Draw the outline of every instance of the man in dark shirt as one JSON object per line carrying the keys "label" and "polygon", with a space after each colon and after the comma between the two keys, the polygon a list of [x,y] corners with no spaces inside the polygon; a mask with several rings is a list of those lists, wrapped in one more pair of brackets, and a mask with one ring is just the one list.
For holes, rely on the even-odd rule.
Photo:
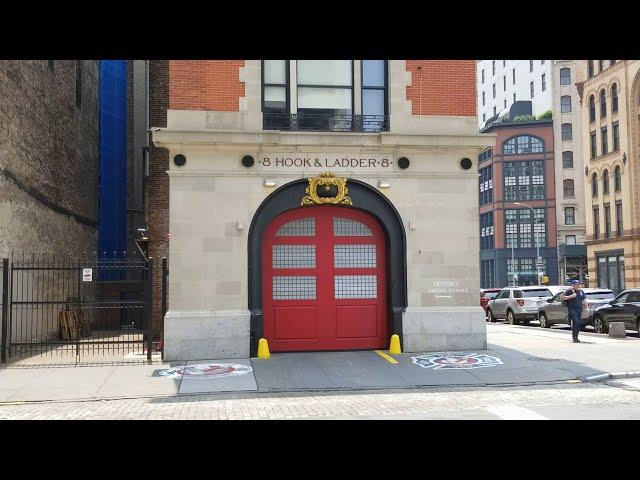
{"label": "man in dark shirt", "polygon": [[586,304],[586,296],[582,288],[582,285],[579,280],[573,280],[571,283],[571,288],[565,291],[564,295],[562,296],[562,300],[566,302],[568,309],[570,323],[572,328],[573,343],[579,343],[578,335],[580,331],[582,322],[581,320],[583,304]]}

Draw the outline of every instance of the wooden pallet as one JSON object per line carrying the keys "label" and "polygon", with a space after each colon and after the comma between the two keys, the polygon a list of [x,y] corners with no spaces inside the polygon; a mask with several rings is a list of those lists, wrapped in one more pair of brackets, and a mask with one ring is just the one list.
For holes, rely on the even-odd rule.
{"label": "wooden pallet", "polygon": [[85,337],[90,335],[90,327],[82,311],[79,312],[75,310],[68,310],[64,311],[60,311],[58,315],[59,331],[59,337],[63,340],[71,340],[73,341],[78,339],[78,334]]}

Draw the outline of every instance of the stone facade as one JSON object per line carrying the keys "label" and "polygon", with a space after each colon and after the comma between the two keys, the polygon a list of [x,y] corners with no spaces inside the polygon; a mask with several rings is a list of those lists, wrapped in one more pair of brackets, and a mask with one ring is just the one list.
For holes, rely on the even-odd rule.
{"label": "stone facade", "polygon": [[[98,162],[99,150],[98,110],[99,106],[98,65],[96,61],[65,61],[30,60],[26,61],[0,61],[0,89],[3,93],[0,103],[0,255],[5,256],[11,253],[64,252],[78,253],[96,250]],[[81,79],[78,93],[75,82],[80,74]]]}
{"label": "stone facade", "polygon": [[[581,93],[582,137],[586,169],[584,198],[586,209],[586,226],[588,267],[591,285],[618,289],[640,287],[640,194],[640,137],[639,128],[640,98],[640,60],[601,61],[582,61],[581,76],[578,87]],[[611,279],[612,267],[603,268],[602,262],[609,263],[609,259],[618,258],[615,269],[622,273],[618,280]],[[619,147],[614,146],[614,124],[619,126]],[[621,231],[617,228],[619,224],[616,203],[621,205],[622,214]],[[608,206],[610,213],[610,228],[607,236],[605,211]],[[620,188],[615,188],[615,169],[620,168]],[[604,177],[606,171],[610,190],[605,194]],[[607,151],[603,152],[603,135],[606,131],[607,138]],[[601,95],[603,91],[606,110],[604,116],[601,105]],[[591,151],[591,136],[595,132],[595,152]],[[614,91],[617,95],[617,110],[613,108]],[[595,108],[590,112],[591,97]],[[598,213],[598,223],[594,217],[596,208]],[[599,230],[596,236],[596,222]],[[597,191],[593,191],[595,182]]]}
{"label": "stone facade", "polygon": [[[479,285],[478,264],[477,172],[475,162],[467,171],[460,167],[461,158],[476,159],[479,151],[494,142],[493,136],[476,133],[474,82],[469,82],[468,104],[464,113],[453,108],[450,115],[416,115],[407,93],[415,74],[404,61],[389,61],[389,98],[390,132],[373,133],[308,132],[262,130],[261,95],[261,62],[247,60],[239,67],[238,77],[244,84],[244,96],[238,98],[238,111],[202,111],[200,103],[167,112],[167,128],[152,129],[154,146],[168,149],[170,160],[180,153],[188,159],[183,167],[169,161],[169,243],[169,311],[165,318],[165,360],[246,357],[250,351],[250,312],[248,308],[248,231],[258,207],[275,188],[296,179],[316,176],[320,171],[293,166],[274,170],[258,161],[253,168],[245,168],[240,161],[246,154],[258,159],[279,153],[294,156],[313,152],[364,157],[383,156],[393,159],[392,166],[383,170],[342,167],[331,169],[332,173],[365,182],[387,197],[400,214],[406,233],[407,290],[408,307],[402,315],[405,351],[486,348],[486,336],[483,312],[477,301]],[[403,156],[410,158],[410,167],[404,171],[397,166],[397,159]],[[447,81],[454,82],[457,70],[439,69]],[[172,71],[184,72],[185,65],[173,65],[169,67],[170,86]],[[196,67],[191,84],[204,72]],[[424,95],[442,95],[425,87]],[[212,78],[202,82],[210,86]]]}
{"label": "stone facade", "polygon": [[[582,75],[583,62],[575,60],[552,60],[550,73],[552,85],[554,142],[555,160],[555,176],[557,188],[556,203],[557,231],[557,242],[559,246],[559,284],[565,284],[574,277],[584,281],[588,280],[585,242],[586,238],[586,230],[585,221],[586,215],[584,202],[585,184],[583,145],[582,112],[576,82]],[[568,124],[572,126],[572,138],[563,137],[562,127]]]}

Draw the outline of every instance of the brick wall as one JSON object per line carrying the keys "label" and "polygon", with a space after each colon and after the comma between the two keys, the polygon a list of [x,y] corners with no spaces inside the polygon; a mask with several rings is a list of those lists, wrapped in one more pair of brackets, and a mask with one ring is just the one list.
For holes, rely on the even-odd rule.
{"label": "brick wall", "polygon": [[245,65],[245,60],[206,61],[202,60],[175,60],[169,62],[169,108],[177,110],[239,111],[239,98],[245,96],[245,85],[239,78],[239,69]]}
{"label": "brick wall", "polygon": [[[149,165],[149,176],[147,186],[149,243],[148,248],[149,256],[154,258],[155,265],[154,272],[152,317],[155,335],[159,338],[163,323],[162,319],[161,304],[162,300],[161,267],[162,257],[168,257],[169,249],[169,178],[166,172],[169,168],[169,157],[167,149],[155,147],[150,138]],[[149,61],[149,127],[167,127],[167,111],[169,103],[169,61]]]}
{"label": "brick wall", "polygon": [[[56,60],[51,67],[47,60],[13,60],[0,62],[0,166],[5,173],[0,176],[0,254],[6,255],[10,252],[73,252],[92,251],[96,249],[96,227],[91,222],[97,222],[97,192],[99,145],[99,74],[97,61],[82,60],[81,107],[76,107],[76,60]],[[59,212],[72,212],[75,216]],[[87,220],[86,224],[76,218]]]}
{"label": "brick wall", "polygon": [[406,66],[412,77],[411,86],[407,87],[406,98],[412,102],[412,115],[476,116],[476,72],[475,61],[471,60],[406,60]]}

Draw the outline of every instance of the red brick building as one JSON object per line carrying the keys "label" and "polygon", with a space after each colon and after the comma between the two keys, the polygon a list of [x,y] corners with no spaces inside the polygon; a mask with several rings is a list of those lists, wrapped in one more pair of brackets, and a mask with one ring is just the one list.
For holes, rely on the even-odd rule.
{"label": "red brick building", "polygon": [[[552,119],[515,121],[509,115],[503,120],[496,120],[481,131],[496,134],[495,146],[482,152],[478,158],[480,218],[480,263],[481,287],[486,288],[510,285],[538,285],[538,273],[548,277],[551,284],[558,284],[556,218],[555,205],[556,191],[554,169]],[[542,265],[538,268],[536,260],[539,248]],[[534,208],[535,219],[531,211],[528,207]]]}

